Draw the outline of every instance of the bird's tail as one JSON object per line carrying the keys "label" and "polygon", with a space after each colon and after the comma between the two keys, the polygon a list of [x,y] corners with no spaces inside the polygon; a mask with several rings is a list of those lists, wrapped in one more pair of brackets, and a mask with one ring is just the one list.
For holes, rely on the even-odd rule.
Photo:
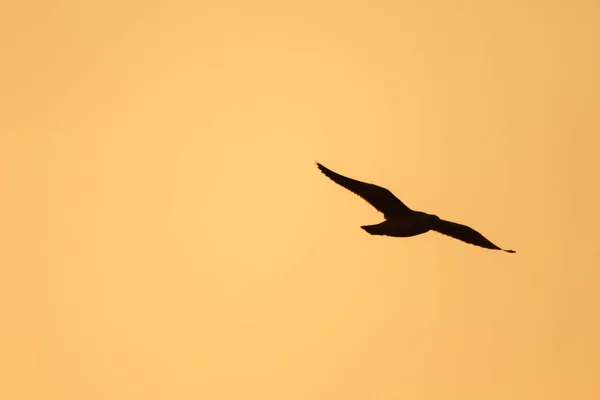
{"label": "bird's tail", "polygon": [[380,224],[376,224],[378,225],[369,225],[361,226],[361,228],[371,235],[382,235],[381,231],[381,227]]}

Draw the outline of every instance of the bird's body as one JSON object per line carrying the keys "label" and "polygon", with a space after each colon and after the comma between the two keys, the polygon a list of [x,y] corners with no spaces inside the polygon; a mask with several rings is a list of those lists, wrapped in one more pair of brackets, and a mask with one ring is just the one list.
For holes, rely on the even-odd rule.
{"label": "bird's body", "polygon": [[371,225],[361,226],[362,229],[371,234],[376,235],[380,235],[396,237],[410,237],[425,233],[432,229],[433,225],[437,216],[418,211],[414,211],[406,216],[391,217],[376,225]]}
{"label": "bird's body", "polygon": [[340,175],[317,163],[318,168],[333,181],[358,195],[368,202],[379,211],[384,214],[385,220],[378,224],[361,226],[368,234],[396,237],[407,237],[416,236],[432,230],[474,245],[493,250],[501,250],[513,254],[515,250],[505,250],[495,245],[478,232],[467,226],[444,220],[435,215],[410,209],[388,190],[379,186],[359,181]]}

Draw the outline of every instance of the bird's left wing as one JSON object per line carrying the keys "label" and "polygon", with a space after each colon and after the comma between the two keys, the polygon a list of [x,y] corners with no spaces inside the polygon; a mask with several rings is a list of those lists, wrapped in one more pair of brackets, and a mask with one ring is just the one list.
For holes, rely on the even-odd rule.
{"label": "bird's left wing", "polygon": [[387,189],[376,185],[359,181],[339,174],[325,167],[317,162],[316,164],[323,174],[339,185],[354,193],[362,198],[383,214],[387,218],[393,216],[397,216],[404,215],[411,211],[406,205]]}

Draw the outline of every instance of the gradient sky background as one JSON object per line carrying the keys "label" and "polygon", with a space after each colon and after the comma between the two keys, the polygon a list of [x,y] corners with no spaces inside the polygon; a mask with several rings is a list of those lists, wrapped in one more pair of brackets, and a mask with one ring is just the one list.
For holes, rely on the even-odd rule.
{"label": "gradient sky background", "polygon": [[[345,399],[600,399],[600,253],[598,249],[600,146],[600,4],[596,1],[297,1],[7,1],[0,6],[0,41],[4,58],[0,66],[0,238],[0,399],[21,399],[203,399],[320,400]],[[366,235],[358,226],[381,221],[381,215],[362,200],[320,175],[314,160],[345,175],[386,186],[411,207],[475,227],[499,246],[517,249],[516,255],[484,250],[432,233],[404,240]]]}

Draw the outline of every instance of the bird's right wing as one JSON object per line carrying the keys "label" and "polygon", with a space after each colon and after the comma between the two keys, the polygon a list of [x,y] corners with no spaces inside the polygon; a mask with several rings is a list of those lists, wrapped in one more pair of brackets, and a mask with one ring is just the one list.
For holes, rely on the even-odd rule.
{"label": "bird's right wing", "polygon": [[363,182],[346,177],[332,171],[320,164],[316,163],[321,172],[336,183],[354,193],[364,199],[379,211],[383,213],[385,217],[396,216],[412,211],[388,190],[376,185]]}
{"label": "bird's right wing", "polygon": [[445,235],[449,236],[467,243],[484,248],[496,250],[500,250],[511,253],[515,253],[515,250],[506,250],[497,246],[487,239],[481,234],[468,226],[440,219],[434,224],[433,230]]}

